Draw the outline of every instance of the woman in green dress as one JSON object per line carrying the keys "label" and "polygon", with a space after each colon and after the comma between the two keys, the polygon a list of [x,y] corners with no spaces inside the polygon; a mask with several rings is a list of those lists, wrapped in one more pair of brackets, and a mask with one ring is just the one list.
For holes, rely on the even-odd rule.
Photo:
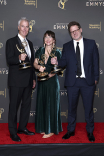
{"label": "woman in green dress", "polygon": [[[44,134],[42,138],[47,138],[53,135],[53,134],[57,134],[62,131],[61,117],[60,114],[60,87],[57,74],[51,74],[51,70],[53,66],[51,63],[51,57],[55,55],[59,60],[61,57],[61,52],[57,49],[54,48],[56,41],[55,37],[55,33],[51,31],[46,31],[43,38],[44,46],[45,47],[40,47],[35,54],[34,67],[40,71],[41,72],[48,72],[48,75],[49,79],[44,81],[38,81],[37,93],[36,108],[36,109],[35,128],[37,133],[39,133]],[[44,60],[44,67],[40,64],[41,60],[43,62]],[[44,56],[46,57],[43,57]]]}

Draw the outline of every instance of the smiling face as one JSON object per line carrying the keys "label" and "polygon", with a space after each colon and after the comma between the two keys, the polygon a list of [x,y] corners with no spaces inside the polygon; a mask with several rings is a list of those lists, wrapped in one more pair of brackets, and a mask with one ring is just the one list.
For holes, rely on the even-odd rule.
{"label": "smiling face", "polygon": [[72,26],[70,28],[70,33],[73,40],[79,41],[82,37],[82,28],[78,29],[80,28],[76,25]]}
{"label": "smiling face", "polygon": [[52,37],[47,34],[46,35],[44,39],[44,44],[45,42],[46,46],[52,46],[53,44],[54,42],[55,44],[55,41]]}
{"label": "smiling face", "polygon": [[24,39],[26,37],[29,31],[29,23],[27,21],[23,20],[19,23],[21,24],[18,26],[19,33]]}

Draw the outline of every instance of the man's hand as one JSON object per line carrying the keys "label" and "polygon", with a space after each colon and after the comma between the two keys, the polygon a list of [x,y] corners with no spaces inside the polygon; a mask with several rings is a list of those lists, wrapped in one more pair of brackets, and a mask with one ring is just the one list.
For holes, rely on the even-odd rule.
{"label": "man's hand", "polygon": [[33,87],[31,88],[35,88],[36,84],[36,82],[37,81],[33,80]]}
{"label": "man's hand", "polygon": [[54,66],[54,64],[58,65],[57,57],[53,57],[52,59],[51,57],[51,64],[53,64]]}
{"label": "man's hand", "polygon": [[24,61],[25,61],[27,55],[24,53],[19,55],[19,60]]}
{"label": "man's hand", "polygon": [[96,86],[97,82],[95,79],[95,84]]}

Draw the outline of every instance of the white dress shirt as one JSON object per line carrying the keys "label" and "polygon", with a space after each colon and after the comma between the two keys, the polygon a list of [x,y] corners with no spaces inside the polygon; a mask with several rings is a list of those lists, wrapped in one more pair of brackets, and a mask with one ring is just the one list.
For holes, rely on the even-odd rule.
{"label": "white dress shirt", "polygon": [[27,46],[25,48],[27,54],[30,60],[31,58],[31,53],[30,48],[28,42],[26,38],[25,39],[18,33],[18,36],[22,43],[23,41],[24,43],[24,40],[27,42]]}
{"label": "white dress shirt", "polygon": [[[79,41],[73,40],[75,52],[76,52],[77,41],[78,42],[79,42],[80,53],[81,61],[81,69],[82,73],[80,77],[81,77],[85,78],[85,74],[83,62],[84,54],[84,47],[83,36]],[[78,77],[77,74],[76,77]]]}

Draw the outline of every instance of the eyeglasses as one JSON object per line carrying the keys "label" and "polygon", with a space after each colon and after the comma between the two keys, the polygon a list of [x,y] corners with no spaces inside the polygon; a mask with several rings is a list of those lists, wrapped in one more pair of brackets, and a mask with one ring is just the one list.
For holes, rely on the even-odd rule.
{"label": "eyeglasses", "polygon": [[74,34],[74,32],[76,32],[80,29],[76,29],[78,30],[75,30],[69,33]]}

